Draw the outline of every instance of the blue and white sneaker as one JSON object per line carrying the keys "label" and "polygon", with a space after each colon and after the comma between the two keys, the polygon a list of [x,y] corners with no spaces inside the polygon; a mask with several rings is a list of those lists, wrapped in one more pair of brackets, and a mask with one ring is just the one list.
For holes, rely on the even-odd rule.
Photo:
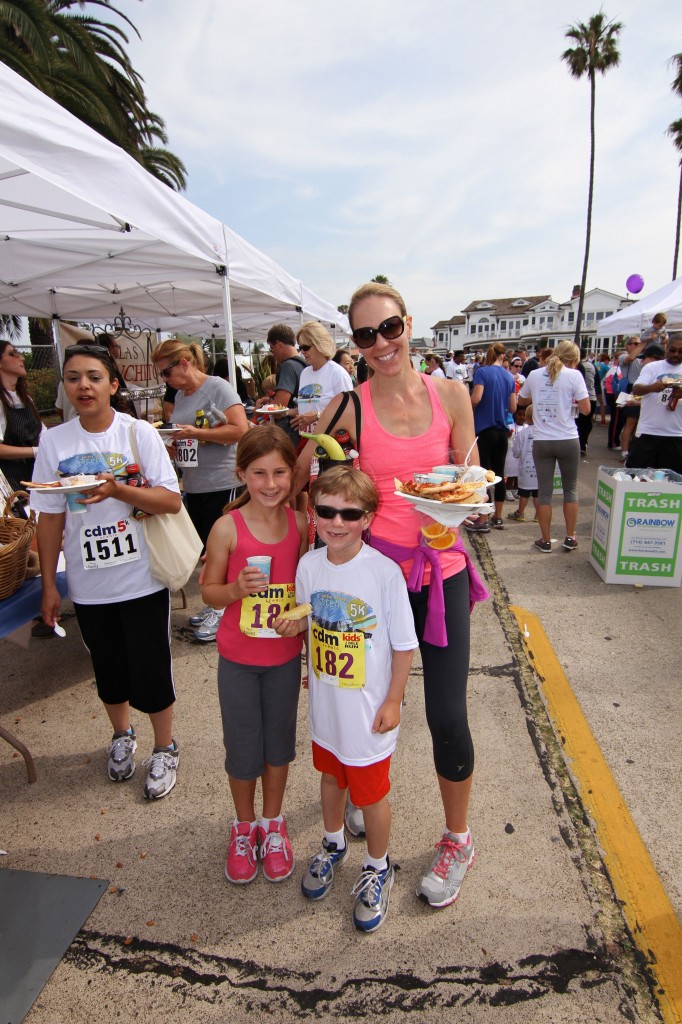
{"label": "blue and white sneaker", "polygon": [[354,886],[351,894],[357,897],[353,913],[353,923],[359,930],[367,932],[375,930],[383,924],[386,918],[388,910],[391,890],[394,882],[395,872],[389,859],[386,869],[380,871],[370,865],[364,867]]}
{"label": "blue and white sneaker", "polygon": [[209,613],[213,610],[208,606],[203,606],[203,608],[197,613],[189,617],[189,625],[195,628],[202,626]]}
{"label": "blue and white sneaker", "polygon": [[303,894],[307,899],[314,900],[322,899],[331,889],[333,882],[336,868],[340,867],[347,859],[350,852],[348,842],[340,851],[335,843],[329,843],[323,838],[320,850],[310,860],[309,867],[301,882],[301,889]]}
{"label": "blue and white sneaker", "polygon": [[127,731],[114,733],[108,751],[108,774],[110,779],[115,782],[126,781],[134,775],[136,768],[134,757],[137,747],[135,731],[131,728]]}
{"label": "blue and white sneaker", "polygon": [[362,809],[353,804],[348,797],[345,812],[345,826],[348,832],[356,838],[365,836],[364,814]]}
{"label": "blue and white sneaker", "polygon": [[170,748],[155,748],[150,758],[142,763],[146,766],[150,766],[144,790],[144,795],[147,799],[156,800],[164,798],[175,787],[180,752],[177,744],[174,739]]}

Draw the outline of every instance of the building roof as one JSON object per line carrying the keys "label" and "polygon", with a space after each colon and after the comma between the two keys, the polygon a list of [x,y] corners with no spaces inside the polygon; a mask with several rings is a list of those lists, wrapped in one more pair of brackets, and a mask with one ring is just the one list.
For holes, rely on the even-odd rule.
{"label": "building roof", "polygon": [[[545,301],[553,301],[549,294],[534,296],[517,296],[509,298],[475,300],[462,310],[463,313],[486,312],[498,316],[509,316],[522,314]],[[513,305],[520,302],[524,301],[524,305]]]}
{"label": "building roof", "polygon": [[463,326],[466,322],[466,318],[460,315],[456,315],[447,320],[439,321],[430,328],[434,330],[442,329],[449,326]]}

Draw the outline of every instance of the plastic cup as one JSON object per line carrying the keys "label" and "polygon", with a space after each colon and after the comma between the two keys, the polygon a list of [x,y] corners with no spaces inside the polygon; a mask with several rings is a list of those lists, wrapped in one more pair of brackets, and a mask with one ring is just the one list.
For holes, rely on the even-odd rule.
{"label": "plastic cup", "polygon": [[270,583],[271,565],[272,560],[271,556],[259,555],[255,556],[251,556],[247,558],[247,564],[251,567],[257,568],[266,578],[266,582]]}

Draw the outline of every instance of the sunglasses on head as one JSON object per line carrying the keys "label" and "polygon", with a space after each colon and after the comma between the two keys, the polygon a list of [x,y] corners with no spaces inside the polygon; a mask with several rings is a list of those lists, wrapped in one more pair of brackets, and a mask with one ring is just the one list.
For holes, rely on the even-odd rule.
{"label": "sunglasses on head", "polygon": [[352,507],[339,509],[331,506],[321,505],[315,505],[314,508],[315,513],[320,519],[333,520],[338,514],[344,522],[358,522],[365,514],[369,514],[367,510]]}
{"label": "sunglasses on head", "polygon": [[309,351],[312,347],[313,346],[309,345],[299,344],[299,350],[304,353]]}
{"label": "sunglasses on head", "polygon": [[181,358],[172,362],[165,368],[163,370],[159,370],[159,376],[164,379],[168,379],[172,371],[183,360]]}
{"label": "sunglasses on head", "polygon": [[395,315],[384,320],[377,328],[367,327],[363,327],[353,330],[352,335],[355,344],[361,349],[367,349],[371,347],[375,344],[379,333],[387,340],[394,340],[403,335],[405,327],[406,316],[401,316]]}

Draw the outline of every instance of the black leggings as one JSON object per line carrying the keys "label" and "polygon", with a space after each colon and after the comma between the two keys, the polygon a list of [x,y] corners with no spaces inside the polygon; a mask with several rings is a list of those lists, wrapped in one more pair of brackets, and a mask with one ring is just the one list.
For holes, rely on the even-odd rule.
{"label": "black leggings", "polygon": [[423,635],[427,609],[428,587],[424,587],[419,593],[409,593],[422,658],[427,722],[432,738],[434,762],[437,773],[446,780],[453,782],[465,781],[474,771],[474,748],[468,725],[466,700],[469,665],[470,630],[469,585],[468,573],[465,569],[444,581],[447,646],[442,648],[423,641]]}
{"label": "black leggings", "polygon": [[501,481],[494,486],[494,502],[502,502],[506,499],[505,476],[505,464],[508,448],[509,433],[507,429],[495,427],[489,427],[480,432],[477,440],[480,465],[486,469],[493,471],[495,475],[501,477]]}

